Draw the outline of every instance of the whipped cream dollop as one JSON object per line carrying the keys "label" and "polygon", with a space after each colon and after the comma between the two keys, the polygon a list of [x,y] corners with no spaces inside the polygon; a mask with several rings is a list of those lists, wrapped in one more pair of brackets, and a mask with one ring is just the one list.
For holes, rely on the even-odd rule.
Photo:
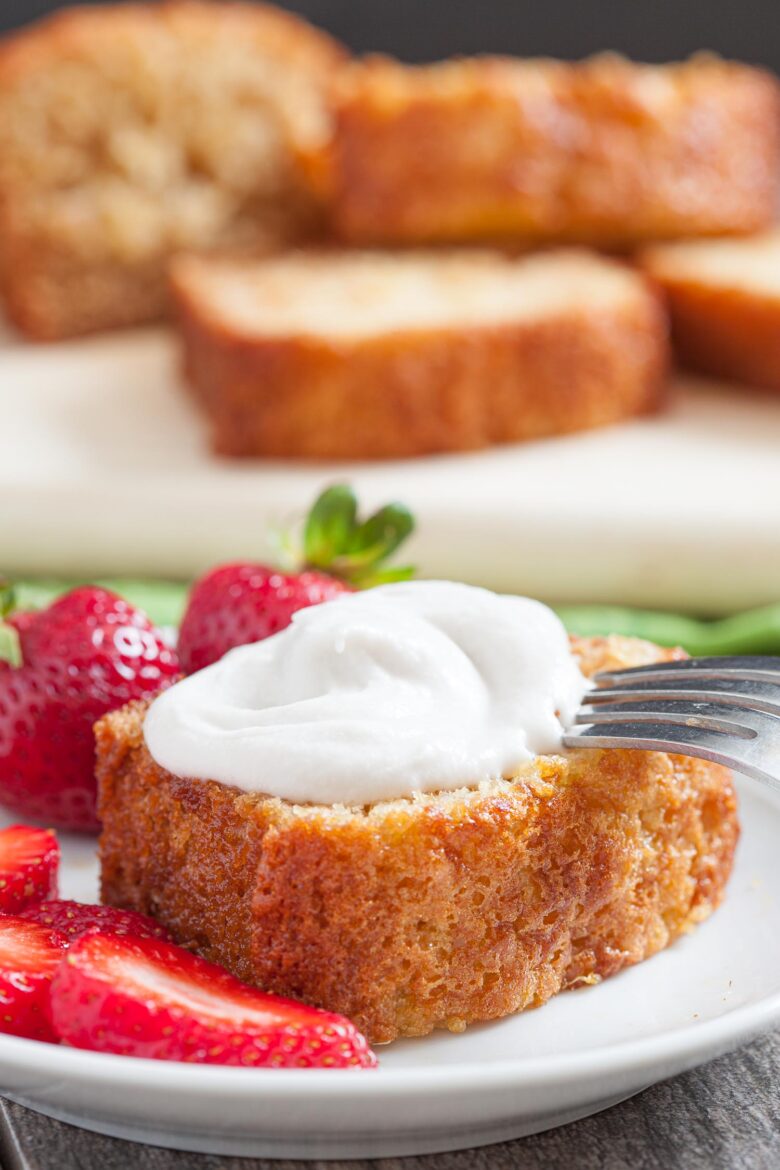
{"label": "whipped cream dollop", "polygon": [[144,733],[149,752],[160,766],[181,777],[212,780],[299,803],[363,804],[425,792],[477,786],[481,781],[506,776],[535,755],[560,751],[563,726],[570,724],[588,686],[571,654],[565,630],[554,613],[539,602],[442,580],[390,584],[298,611],[289,627],[268,639],[234,649],[217,662],[158,695],[146,715]]}

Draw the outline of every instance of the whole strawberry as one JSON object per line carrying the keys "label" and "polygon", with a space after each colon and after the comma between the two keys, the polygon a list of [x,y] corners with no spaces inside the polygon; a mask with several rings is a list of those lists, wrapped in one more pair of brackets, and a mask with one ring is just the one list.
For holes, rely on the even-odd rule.
{"label": "whole strawberry", "polygon": [[102,588],[87,586],[72,590],[41,612],[10,615],[0,627],[0,802],[27,817],[66,829],[97,830],[93,725],[100,716],[134,699],[144,699],[175,680],[179,672],[178,659],[145,615],[114,594]]}
{"label": "whole strawberry", "polygon": [[189,674],[210,665],[234,647],[263,639],[287,627],[296,611],[335,598],[346,591],[410,577],[414,571],[408,567],[384,569],[380,567],[413,530],[414,520],[406,507],[398,503],[387,505],[363,522],[358,519],[356,497],[348,486],[336,485],[323,492],[314,505],[305,524],[302,554],[303,568],[294,574],[261,564],[243,562],[216,567],[194,583],[180,628],[178,652],[182,669]]}
{"label": "whole strawberry", "polygon": [[178,652],[182,668],[188,675],[209,665],[235,646],[264,639],[287,626],[297,610],[332,599],[350,589],[346,583],[312,570],[295,575],[282,574],[279,570],[256,564],[236,563],[218,567],[201,577],[192,588],[180,629]]}

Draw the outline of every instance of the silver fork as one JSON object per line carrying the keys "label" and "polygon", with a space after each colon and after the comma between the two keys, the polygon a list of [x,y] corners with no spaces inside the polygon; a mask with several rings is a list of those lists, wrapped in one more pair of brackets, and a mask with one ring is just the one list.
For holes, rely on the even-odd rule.
{"label": "silver fork", "polygon": [[703,758],[724,765],[780,790],[780,657],[743,657],[694,658],[596,674],[596,687],[588,693],[575,721],[576,727],[563,737],[564,746],[574,748],[613,748],[656,750]]}

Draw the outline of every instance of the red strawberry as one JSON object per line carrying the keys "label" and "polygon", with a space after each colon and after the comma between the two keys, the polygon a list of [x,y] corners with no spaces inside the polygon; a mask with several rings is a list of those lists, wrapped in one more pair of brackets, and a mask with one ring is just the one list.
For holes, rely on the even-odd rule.
{"label": "red strawberry", "polygon": [[23,815],[69,829],[90,830],[99,827],[95,807],[93,723],[101,716],[133,699],[147,698],[176,679],[179,670],[177,658],[145,616],[122,599],[102,588],[81,586],[55,601],[49,608],[34,615],[15,616],[0,627],[5,647],[4,660],[0,660],[0,801]]}
{"label": "red strawberry", "polygon": [[57,1035],[51,1022],[50,991],[52,980],[63,956],[63,950],[51,933],[43,926],[12,915],[0,915],[0,1032],[36,1039],[57,1042]]}
{"label": "red strawberry", "polygon": [[51,900],[24,911],[21,916],[26,920],[36,922],[48,928],[61,944],[67,946],[87,932],[97,930],[101,933],[142,938],[154,938],[169,940],[170,936],[165,927],[145,915],[133,911],[103,905],[85,904],[68,900]]}
{"label": "red strawberry", "polygon": [[354,588],[407,578],[413,571],[408,568],[382,570],[378,566],[393,552],[413,529],[413,519],[404,505],[390,504],[363,522],[357,520],[357,502],[351,489],[341,484],[327,489],[317,500],[307,519],[303,544],[304,570],[291,575],[258,563],[236,563],[215,568],[193,585],[180,629],[178,651],[182,669],[188,674],[212,664],[233,647],[266,638],[287,627],[296,611],[332,599]]}
{"label": "red strawberry", "polygon": [[31,627],[37,616],[36,612],[32,611],[17,611],[6,615],[4,619],[6,623],[13,627],[19,635],[26,633]]}
{"label": "red strawberry", "polygon": [[300,609],[332,599],[349,590],[345,583],[315,571],[307,571],[296,576],[283,574],[276,569],[257,564],[237,563],[219,567],[200,578],[192,589],[180,630],[178,650],[182,668],[186,673],[192,673],[212,663],[236,646],[264,639],[288,626],[294,613]]}
{"label": "red strawberry", "polygon": [[53,980],[52,1015],[59,1037],[76,1047],[133,1056],[167,1060],[256,1067],[373,1067],[377,1061],[365,1039],[346,1018],[269,995],[244,985],[226,971],[169,943],[88,933],[72,946]]}
{"label": "red strawberry", "polygon": [[56,896],[60,852],[56,837],[51,831],[22,825],[16,825],[0,831],[0,912],[16,913],[31,905]]}

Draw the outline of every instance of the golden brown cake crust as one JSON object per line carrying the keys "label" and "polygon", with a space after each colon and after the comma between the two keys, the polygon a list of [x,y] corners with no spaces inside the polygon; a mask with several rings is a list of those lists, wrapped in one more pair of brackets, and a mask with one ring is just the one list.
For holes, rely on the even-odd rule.
{"label": "golden brown cake crust", "polygon": [[[394,330],[355,340],[299,335],[268,337],[245,335],[214,314],[199,289],[208,279],[208,262],[187,257],[173,267],[173,295],[183,348],[185,377],[208,421],[213,448],[222,455],[315,458],[401,458],[431,453],[466,450],[594,428],[653,411],[661,405],[668,362],[667,322],[658,297],[639,282],[611,305],[583,303],[535,318],[497,323]],[[599,267],[612,263],[593,259],[595,281]]]}
{"label": "golden brown cake crust", "polygon": [[167,308],[166,266],[171,254],[190,248],[262,249],[309,230],[318,213],[299,181],[293,148],[318,139],[325,129],[324,89],[347,55],[335,41],[300,18],[269,5],[213,0],[163,0],[68,9],[8,36],[0,44],[0,287],[11,319],[32,338],[53,339],[157,319]]}
{"label": "golden brown cake crust", "polygon": [[[143,706],[130,705],[97,724],[100,809],[104,827],[100,845],[103,901],[153,914],[172,931],[176,939],[254,984],[348,1015],[377,1043],[499,1017],[542,1003],[564,987],[600,980],[655,953],[708,916],[722,899],[739,833],[731,774],[716,765],[658,753],[582,751],[540,759],[514,780],[356,809],[292,805],[218,784],[173,777],[155,764],[142,742]],[[674,656],[647,643],[614,637],[574,641],[587,673]]]}
{"label": "golden brown cake crust", "polygon": [[694,267],[681,269],[669,261],[669,253],[662,248],[655,252],[651,249],[640,256],[641,266],[663,291],[669,308],[675,354],[683,367],[714,377],[739,382],[764,390],[780,392],[780,278],[774,294],[761,288],[737,287],[726,273],[722,282],[698,278]]}
{"label": "golden brown cake crust", "polygon": [[335,129],[330,147],[309,160],[314,181],[331,196],[333,228],[345,241],[368,243],[495,240],[596,242],[619,247],[638,241],[758,230],[774,218],[780,160],[777,83],[768,73],[702,55],[682,64],[660,67],[637,65],[611,54],[576,63],[486,57],[411,68],[380,57],[356,63],[339,83],[334,97]]}

